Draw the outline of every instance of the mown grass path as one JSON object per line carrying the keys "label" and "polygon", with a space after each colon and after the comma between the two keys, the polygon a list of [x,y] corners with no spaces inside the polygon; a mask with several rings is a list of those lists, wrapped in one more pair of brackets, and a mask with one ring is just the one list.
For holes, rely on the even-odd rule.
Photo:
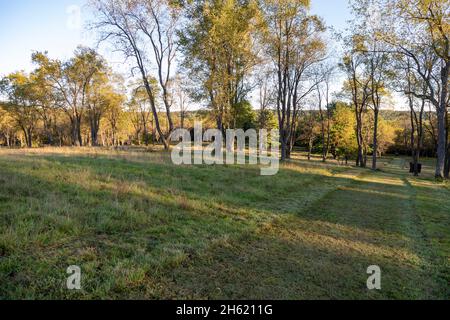
{"label": "mown grass path", "polygon": [[[324,186],[316,200],[305,206],[300,206],[295,214],[285,216],[262,227],[250,242],[239,238],[233,245],[213,247],[209,257],[196,264],[188,271],[181,269],[178,276],[183,278],[177,283],[189,283],[189,292],[197,292],[199,298],[218,298],[244,298],[250,296],[260,299],[272,298],[287,299],[362,299],[393,299],[397,298],[424,299],[450,297],[449,284],[448,254],[437,258],[434,253],[445,249],[433,246],[429,228],[422,223],[430,217],[422,217],[417,207],[421,205],[417,195],[419,191],[411,185],[404,171],[402,159],[396,159],[384,166],[384,172],[361,171],[354,169],[333,176],[336,180]],[[382,291],[368,291],[366,285],[367,267],[371,265],[379,265],[382,271]],[[442,231],[449,228],[449,212],[442,214],[449,202],[440,210]],[[438,218],[439,212],[426,211],[428,215]],[[435,192],[443,192],[439,187],[433,187]],[[448,233],[446,239],[448,247]]]}
{"label": "mown grass path", "polygon": [[[285,164],[276,177],[260,177],[258,168],[217,166],[175,167],[164,154],[138,154],[99,152],[63,153],[56,150],[52,153],[10,151],[0,153],[0,298],[123,298],[127,299],[140,298],[157,299],[168,298],[339,299],[449,298],[449,279],[450,190],[428,178],[413,178],[406,174],[403,159],[386,159],[380,172],[300,161]],[[72,292],[65,288],[66,268],[74,263],[83,269],[83,291]],[[372,264],[382,268],[382,291],[370,291],[366,289],[367,269]]]}

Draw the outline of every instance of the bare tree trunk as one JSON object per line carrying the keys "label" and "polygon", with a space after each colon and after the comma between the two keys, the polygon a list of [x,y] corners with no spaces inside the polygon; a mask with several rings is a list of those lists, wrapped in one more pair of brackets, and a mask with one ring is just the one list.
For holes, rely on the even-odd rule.
{"label": "bare tree trunk", "polygon": [[81,118],[78,118],[77,121],[76,129],[78,138],[79,145],[80,147],[83,146],[83,139],[81,131]]}
{"label": "bare tree trunk", "polygon": [[166,113],[168,124],[168,130],[169,136],[174,130],[174,126],[170,109],[171,107],[169,102],[169,96],[167,90],[166,85],[163,85],[163,98],[166,109]]}
{"label": "bare tree trunk", "polygon": [[150,146],[149,145],[149,134],[146,123],[144,126],[144,134],[143,132],[144,138],[144,142],[146,147]]}
{"label": "bare tree trunk", "polygon": [[365,167],[364,160],[363,140],[362,131],[362,121],[361,116],[357,110],[357,116],[356,114],[357,121],[356,132],[358,148],[356,163],[356,166]]}
{"label": "bare tree trunk", "polygon": [[74,117],[72,117],[70,118],[71,126],[71,132],[72,146],[77,146],[78,139],[77,136],[76,121]]}
{"label": "bare tree trunk", "polygon": [[70,117],[71,125],[71,131],[72,145],[75,146],[80,147],[84,144],[83,143],[81,132],[81,120],[79,116],[75,115]]}
{"label": "bare tree trunk", "polygon": [[373,141],[373,146],[372,165],[372,170],[377,170],[377,166],[378,148],[378,126],[379,112],[378,107],[375,107],[374,112],[374,122]]}
{"label": "bare tree trunk", "polygon": [[324,145],[326,144],[325,139],[325,125],[324,121],[325,121],[322,111],[320,111],[321,123],[321,129],[322,147],[322,162],[324,162],[325,163],[327,159],[327,147]]}
{"label": "bare tree trunk", "polygon": [[308,161],[312,160],[311,159],[313,144],[313,139],[314,138],[310,137],[309,142],[308,157]]}
{"label": "bare tree trunk", "polygon": [[114,128],[113,129],[112,127],[110,132],[108,132],[108,141],[110,141],[112,147],[116,146],[116,142]]}
{"label": "bare tree trunk", "polygon": [[90,122],[91,132],[91,145],[95,147],[99,145],[98,140],[98,135],[100,124],[100,122],[97,116],[96,115],[92,117]]}
{"label": "bare tree trunk", "polygon": [[436,170],[435,174],[436,178],[444,178],[444,173],[446,153],[447,146],[445,142],[446,142],[445,117],[444,112],[439,108],[438,113],[437,111],[438,119],[438,138],[437,159]]}
{"label": "bare tree trunk", "polygon": [[32,148],[32,141],[33,137],[32,133],[32,129],[28,127],[22,127],[22,129],[24,133],[25,141],[27,149],[28,148]]}
{"label": "bare tree trunk", "polygon": [[450,139],[449,120],[448,111],[446,114],[446,125],[447,123],[446,130],[447,131],[446,142],[447,148],[445,165],[444,172],[444,176],[447,180],[450,176]]}
{"label": "bare tree trunk", "polygon": [[368,147],[364,146],[363,151],[363,160],[362,167],[365,168],[367,167],[367,157],[368,151],[367,153],[367,148]]}
{"label": "bare tree trunk", "polygon": [[217,124],[217,128],[220,132],[224,133],[224,131],[223,118],[221,114],[217,116],[216,120]]}
{"label": "bare tree trunk", "polygon": [[288,144],[286,134],[286,130],[284,129],[280,129],[280,134],[281,152],[281,160],[284,161],[288,159]]}
{"label": "bare tree trunk", "polygon": [[23,128],[25,140],[25,143],[28,148],[29,145],[28,136],[25,128]]}
{"label": "bare tree trunk", "polygon": [[51,119],[49,119],[46,117],[42,117],[43,123],[44,134],[47,139],[47,144],[52,145],[54,144],[54,140],[52,130],[52,126]]}
{"label": "bare tree trunk", "polygon": [[150,84],[147,78],[146,79],[146,74],[143,68],[142,69],[142,73],[145,86],[148,96],[149,96],[152,109],[152,111],[155,123],[156,129],[157,130],[161,140],[166,150],[169,150],[169,145],[161,129],[160,123],[156,107],[155,100]]}
{"label": "bare tree trunk", "polygon": [[446,165],[444,175],[446,179],[449,179],[450,177],[450,144],[448,144],[447,150]]}
{"label": "bare tree trunk", "polygon": [[419,176],[419,164],[422,151],[423,147],[424,134],[423,123],[423,115],[426,101],[423,98],[422,103],[422,104],[419,115],[419,119],[417,119],[417,115],[413,115],[416,122],[417,138],[417,143],[415,149],[415,154],[413,155],[414,167],[414,176]]}
{"label": "bare tree trunk", "polygon": [[436,173],[435,172],[436,178],[440,178],[443,179],[444,177],[445,162],[447,150],[447,142],[446,144],[447,136],[447,125],[446,121],[447,117],[447,105],[448,89],[448,85],[450,66],[450,62],[447,62],[445,66],[441,71],[441,92],[439,104],[437,112],[438,122],[438,143]]}
{"label": "bare tree trunk", "polygon": [[31,148],[32,148],[33,140],[33,133],[31,128],[29,128],[28,131],[28,140],[29,142],[28,147]]}
{"label": "bare tree trunk", "polygon": [[8,148],[11,148],[10,134],[7,132],[6,131],[5,136],[6,144]]}
{"label": "bare tree trunk", "polygon": [[413,169],[414,176],[418,176],[418,161],[416,145],[415,139],[416,127],[415,122],[415,118],[414,103],[413,98],[410,94],[408,97],[409,98],[410,114],[410,122],[411,126],[410,141],[411,155],[413,163],[413,165],[414,171]]}
{"label": "bare tree trunk", "polygon": [[319,112],[321,127],[322,150],[322,162],[326,163],[327,153],[327,152],[325,144],[325,118],[322,107],[322,96],[319,85],[317,85],[317,90],[318,100]]}
{"label": "bare tree trunk", "polygon": [[181,129],[184,129],[185,116],[185,112],[183,111],[182,110],[180,116],[181,118],[181,122],[180,120],[181,124]]}
{"label": "bare tree trunk", "polygon": [[327,140],[325,152],[325,159],[327,159],[330,151],[331,135],[331,128],[330,124],[331,120],[331,114],[328,110],[327,134]]}
{"label": "bare tree trunk", "polygon": [[152,131],[152,145],[155,146],[156,140],[156,135],[157,135],[155,126],[154,125],[154,119],[152,116],[152,124],[151,122],[152,129],[151,127]]}

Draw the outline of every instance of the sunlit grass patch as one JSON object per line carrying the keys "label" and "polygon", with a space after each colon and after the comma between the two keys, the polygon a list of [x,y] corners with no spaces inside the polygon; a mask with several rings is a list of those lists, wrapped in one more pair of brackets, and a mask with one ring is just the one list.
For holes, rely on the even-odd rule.
{"label": "sunlit grass patch", "polygon": [[[73,298],[77,299],[100,298],[151,299],[174,298],[278,298],[297,299],[328,298],[448,298],[449,190],[427,178],[411,178],[401,166],[401,161],[385,159],[382,173],[329,163],[299,159],[283,164],[278,176],[262,177],[256,166],[173,166],[167,153],[149,150],[68,149],[0,150],[0,298]],[[365,287],[367,266],[377,264],[383,269],[384,290],[370,293]],[[66,269],[69,265],[79,265],[83,272],[83,289],[79,293],[65,289]]]}

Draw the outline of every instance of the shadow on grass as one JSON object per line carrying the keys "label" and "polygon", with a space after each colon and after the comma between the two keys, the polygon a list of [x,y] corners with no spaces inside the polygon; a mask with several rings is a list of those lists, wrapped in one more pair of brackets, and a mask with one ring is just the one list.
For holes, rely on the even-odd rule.
{"label": "shadow on grass", "polygon": [[[410,203],[405,185],[401,183],[397,185],[285,170],[271,179],[260,177],[258,169],[218,167],[178,167],[162,164],[147,164],[100,158],[34,157],[19,170],[14,163],[3,166],[0,183],[2,190],[0,197],[2,241],[0,267],[6,276],[1,282],[1,296],[10,297],[35,296],[45,298],[73,297],[78,298],[173,298],[191,297],[214,298],[374,298],[427,297],[431,295],[426,286],[434,288],[436,284],[427,282],[421,253],[411,253],[410,233],[416,231],[405,228]],[[72,263],[82,263],[86,274],[86,289],[82,294],[72,296],[63,289],[64,269]],[[367,266],[379,264],[386,274],[386,289],[377,293],[368,293],[365,284]]]}

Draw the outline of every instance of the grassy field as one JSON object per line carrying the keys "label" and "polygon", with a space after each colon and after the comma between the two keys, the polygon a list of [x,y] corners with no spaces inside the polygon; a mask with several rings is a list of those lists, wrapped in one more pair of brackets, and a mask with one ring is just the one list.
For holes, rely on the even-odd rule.
{"label": "grassy field", "polygon": [[[283,165],[279,174],[273,177],[261,177],[256,166],[174,166],[163,152],[125,152],[85,149],[0,150],[0,299],[191,299],[413,299],[450,299],[450,190],[448,185],[434,182],[430,160],[421,178],[413,178],[407,172],[404,158],[384,158],[379,172],[305,160],[301,157]],[[65,288],[66,270],[69,265],[80,265],[83,273],[82,291],[70,291]],[[382,291],[368,291],[366,268],[376,264],[382,268]]]}

